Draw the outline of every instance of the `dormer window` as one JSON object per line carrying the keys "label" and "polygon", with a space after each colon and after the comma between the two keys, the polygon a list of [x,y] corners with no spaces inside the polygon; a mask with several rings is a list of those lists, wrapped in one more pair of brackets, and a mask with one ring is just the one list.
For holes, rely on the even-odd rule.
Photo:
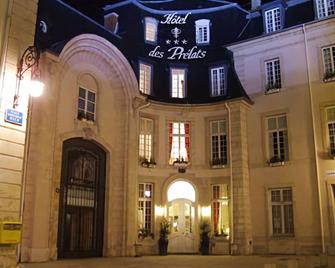
{"label": "dormer window", "polygon": [[157,41],[157,33],[158,21],[155,19],[150,17],[146,17],[145,20],[145,41],[149,43],[156,43]]}
{"label": "dormer window", "polygon": [[224,95],[225,91],[226,80],[225,77],[226,77],[225,70],[224,66],[220,66],[218,67],[212,68],[210,69],[211,81],[211,96],[215,97],[216,96],[220,96]]}
{"label": "dormer window", "polygon": [[281,14],[279,6],[278,8],[271,9],[264,12],[265,18],[265,23],[266,33],[269,33],[274,32],[281,29],[282,25],[281,18]]}
{"label": "dormer window", "polygon": [[151,90],[152,78],[152,65],[151,65],[144,63],[140,63],[139,66],[139,88],[142,93],[146,94],[150,94]]}
{"label": "dormer window", "polygon": [[119,16],[117,13],[113,12],[114,13],[107,14],[104,18],[104,24],[105,28],[112,32],[113,33],[117,33],[119,26],[118,20]]}
{"label": "dormer window", "polygon": [[316,0],[317,12],[319,20],[320,18],[324,18],[335,14],[335,0]]}
{"label": "dormer window", "polygon": [[196,27],[196,43],[199,44],[209,44],[210,42],[210,27],[209,29],[210,24],[210,20],[206,19],[203,19],[195,21]]}

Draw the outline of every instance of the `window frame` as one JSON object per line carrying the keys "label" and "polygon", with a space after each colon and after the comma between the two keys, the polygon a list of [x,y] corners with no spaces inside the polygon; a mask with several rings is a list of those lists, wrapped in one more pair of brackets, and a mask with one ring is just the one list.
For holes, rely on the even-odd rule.
{"label": "window frame", "polygon": [[[284,165],[284,163],[289,161],[290,157],[289,139],[288,122],[288,118],[287,113],[277,113],[279,114],[274,114],[266,116],[265,119],[265,123],[266,149],[267,161],[270,166],[273,166]],[[273,156],[272,157],[272,152],[271,150],[275,151],[275,148],[270,148],[270,133],[277,133],[276,138],[277,136],[277,147],[276,149],[278,152],[276,156],[273,152]],[[282,131],[285,132],[286,130],[286,142],[284,139],[284,158],[282,158],[280,150],[281,150],[280,145],[280,137],[282,136],[278,133]],[[286,124],[286,128],[281,128],[279,127],[278,118],[285,116]],[[269,119],[273,118],[277,119],[276,120],[276,128],[275,130],[269,129]],[[284,132],[284,136],[285,138],[285,134]]]}
{"label": "window frame", "polygon": [[[157,44],[158,34],[158,24],[159,24],[158,20],[152,17],[145,17],[144,22],[144,39],[145,43],[152,44]],[[150,36],[150,32],[148,27],[150,24],[153,25],[153,29],[152,29],[154,33],[153,34],[153,39],[149,38]]]}
{"label": "window frame", "polygon": [[[283,28],[283,21],[284,23],[283,15],[283,11],[281,7],[279,6],[275,6],[277,7],[274,7],[264,10],[263,14],[264,18],[263,20],[264,22],[265,33],[269,34],[280,30]],[[270,13],[271,22],[267,19],[270,17],[266,16]],[[276,23],[279,19],[279,25]],[[278,13],[274,13],[277,11],[278,9]],[[278,18],[278,20],[275,19]]]}
{"label": "window frame", "polygon": [[[138,69],[139,75],[139,90],[142,94],[149,95],[152,93],[153,79],[153,64],[143,61],[139,61]],[[148,89],[147,91],[149,92],[146,92],[146,90],[141,91],[141,66],[149,67],[150,68],[149,73],[150,77],[149,78],[149,82],[150,84]],[[146,81],[144,76],[144,85]]]}
{"label": "window frame", "polygon": [[[78,90],[77,103],[77,119],[80,120],[85,120],[94,122],[96,121],[97,97],[97,92],[93,90],[88,89],[82,86],[79,86]],[[88,103],[93,103],[94,105],[94,107],[93,118],[89,118],[87,114],[89,113],[92,114],[92,112],[88,111],[87,106],[88,108]],[[94,102],[93,102],[88,99],[88,95],[89,93],[93,93],[94,95]],[[82,100],[84,101],[84,109],[80,108],[79,105],[79,101]],[[80,95],[80,91],[81,89],[85,91],[85,98],[82,98]],[[82,111],[82,113],[79,112]]]}
{"label": "window frame", "polygon": [[[195,21],[195,41],[197,45],[206,45],[210,44],[210,37],[211,39],[210,28],[211,23],[210,19],[200,19]],[[208,32],[205,33],[203,30],[200,33],[200,29],[204,29]],[[204,35],[207,33],[207,37],[208,38],[203,38],[206,36]]]}
{"label": "window frame", "polygon": [[[296,227],[294,221],[295,220],[294,213],[294,191],[293,187],[289,186],[284,187],[272,187],[267,189],[268,195],[268,200],[269,222],[269,227],[270,233],[272,237],[295,237],[295,229]],[[274,220],[273,207],[276,206],[280,208],[280,232],[274,232]],[[292,211],[291,220],[291,225],[288,229],[293,231],[285,231],[289,225],[289,222],[287,225],[287,215],[285,215],[285,206],[291,206],[291,213]],[[272,192],[276,192],[274,191],[279,191],[279,195],[280,201],[272,201]],[[283,192],[288,190],[292,193],[290,193],[291,200],[285,200]]]}
{"label": "window frame", "polygon": [[[145,182],[139,182],[138,185],[137,198],[138,196],[137,203],[137,225],[138,231],[143,230],[149,230],[151,236],[152,232],[153,234],[154,226],[154,185],[153,183]],[[145,197],[146,186],[152,187],[151,188],[151,196],[149,197]],[[143,223],[142,221],[143,226],[140,226],[140,222],[139,215],[140,208],[143,208],[142,212],[143,218]],[[143,185],[143,197],[140,196],[140,189],[141,189],[140,185]],[[150,214],[147,218],[147,214],[148,210],[150,211]],[[143,206],[140,206],[140,202],[143,202]],[[150,205],[147,205],[148,202],[150,202]],[[148,224],[148,219],[150,219],[149,223]]]}
{"label": "window frame", "polygon": [[[211,214],[213,231],[215,236],[223,236],[227,237],[229,235],[229,231],[227,231],[227,229],[229,230],[230,228],[230,220],[228,217],[228,226],[227,226],[225,231],[222,232],[222,228],[221,230],[217,230],[217,226],[215,225],[221,225],[219,224],[220,220],[219,219],[223,217],[222,206],[225,205],[229,208],[227,209],[230,210],[229,188],[227,184],[212,184],[211,187]],[[214,189],[215,187],[219,187],[219,197],[216,197],[214,193]],[[223,187],[226,185],[227,189],[226,187],[227,194],[226,198],[223,198]],[[215,210],[217,209],[218,210],[217,223],[216,222],[216,215]],[[229,213],[228,216],[229,218]]]}
{"label": "window frame", "polygon": [[[171,67],[170,68],[170,98],[177,99],[182,99],[186,98],[187,86],[187,74],[188,70],[186,67],[178,66],[173,66]],[[184,87],[183,87],[181,92],[180,93],[179,86],[177,90],[177,95],[181,95],[179,94],[182,93],[182,97],[174,96],[173,95],[174,92],[173,87],[174,83],[173,79],[173,71],[183,71],[184,77]],[[179,82],[179,79],[178,80]]]}
{"label": "window frame", "polygon": [[[209,122],[210,138],[210,161],[212,168],[221,167],[225,167],[228,163],[228,136],[227,121],[224,119],[219,119],[215,120],[210,120]],[[213,139],[214,135],[218,137],[218,153],[219,155],[223,154],[223,158],[216,158],[220,160],[215,161],[217,160],[213,157]],[[218,129],[217,134],[213,134],[213,126],[214,122],[218,124]],[[219,125],[222,121],[224,125],[223,129],[226,130],[221,133],[220,131],[220,127]],[[221,135],[225,136],[223,137],[222,146],[220,137]]]}
{"label": "window frame", "polygon": [[[335,44],[330,44],[332,45],[325,46],[321,48],[322,61],[323,65],[323,80],[324,82],[333,81],[335,80]],[[327,65],[326,61],[325,52],[328,48],[329,50],[329,62],[330,66],[329,67],[325,66]]]}
{"label": "window frame", "polygon": [[[275,58],[264,60],[264,64],[265,82],[265,93],[269,94],[270,93],[275,93],[280,91],[283,87],[282,82],[282,78],[281,61],[279,57],[275,57]],[[279,70],[276,70],[276,62],[278,62],[278,66]],[[271,66],[271,70],[267,68],[269,63]],[[271,76],[269,76],[269,73],[271,73]]]}
{"label": "window frame", "polygon": [[[316,0],[315,3],[316,11],[316,15],[317,19],[322,19],[330,17],[335,15],[335,1],[333,0],[332,1],[334,2],[334,6],[332,10],[328,8],[328,5],[327,0]],[[322,10],[319,10],[322,8],[324,10],[323,14],[321,14]]]}
{"label": "window frame", "polygon": [[[115,11],[104,16],[104,25],[106,29],[107,29],[114,34],[116,34],[118,32],[119,28],[119,16]],[[108,19],[109,21],[113,20],[111,19],[112,17],[115,18],[115,24],[111,25],[112,24],[107,24]],[[114,27],[111,27],[112,26]]]}
{"label": "window frame", "polygon": [[[217,65],[209,67],[210,86],[210,96],[213,97],[217,97],[224,96],[226,95],[227,87],[227,65],[225,64],[220,64],[222,65]],[[222,94],[220,94],[221,90],[220,91],[218,87],[218,93],[216,94],[214,94],[213,84],[214,86],[213,79],[213,71],[216,70],[220,70],[218,69],[223,69],[223,85]],[[221,76],[219,80],[218,78],[218,84],[220,84]]]}
{"label": "window frame", "polygon": [[[335,119],[333,120],[328,119],[328,111],[334,109],[335,111],[335,106],[329,106],[325,108],[326,129],[327,145],[327,150],[329,154],[329,156],[333,159],[335,159]],[[333,126],[333,131],[334,133],[333,138],[333,142],[330,134],[330,130],[329,125],[332,124]]]}
{"label": "window frame", "polygon": [[[168,125],[168,129],[169,131],[168,135],[169,139],[168,161],[169,165],[173,165],[176,160],[182,160],[182,157],[184,161],[190,162],[190,146],[191,148],[190,139],[191,124],[190,122],[180,121],[170,121]],[[172,158],[173,145],[173,141],[174,141],[173,137],[178,137],[178,158]],[[186,155],[184,158],[183,156],[180,151],[181,151],[181,143],[182,145],[181,138],[184,137],[185,139],[185,147]],[[173,129],[174,125],[172,124],[178,124],[178,134],[173,134]],[[184,128],[185,132],[184,134],[180,134],[181,124],[184,124]]]}
{"label": "window frame", "polygon": [[[139,122],[140,122],[138,142],[138,154],[139,160],[141,163],[145,162],[150,163],[154,163],[154,158],[153,154],[154,150],[153,151],[154,139],[154,121],[153,119],[142,116],[140,116],[140,118]],[[150,151],[147,156],[148,149],[147,151],[147,136],[150,135]],[[143,142],[143,149],[141,149],[141,135],[144,135]],[[143,132],[142,131],[142,122],[145,122],[146,127],[143,128],[145,128]],[[148,129],[148,123],[149,121],[151,125],[151,129]],[[143,150],[143,155],[141,155],[141,150]]]}

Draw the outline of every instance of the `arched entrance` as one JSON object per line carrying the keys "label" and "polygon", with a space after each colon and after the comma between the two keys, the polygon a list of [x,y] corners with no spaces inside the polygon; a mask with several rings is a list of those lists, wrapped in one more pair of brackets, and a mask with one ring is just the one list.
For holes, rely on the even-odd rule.
{"label": "arched entrance", "polygon": [[168,199],[168,216],[169,220],[172,224],[171,234],[169,236],[169,240],[168,253],[196,253],[195,242],[195,222],[196,218],[195,211],[195,201],[196,197],[195,190],[192,184],[186,181],[178,180],[171,184],[168,189],[167,193]]}
{"label": "arched entrance", "polygon": [[63,258],[90,257],[95,257],[102,256],[103,240],[104,214],[105,177],[106,161],[106,155],[103,149],[93,142],[78,138],[68,140],[63,143],[62,173],[61,184],[58,232],[58,257]]}

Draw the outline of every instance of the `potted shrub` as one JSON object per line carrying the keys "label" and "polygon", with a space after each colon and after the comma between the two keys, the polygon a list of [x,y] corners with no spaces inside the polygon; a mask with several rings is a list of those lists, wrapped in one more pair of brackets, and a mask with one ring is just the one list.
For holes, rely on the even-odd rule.
{"label": "potted shrub", "polygon": [[268,162],[269,166],[281,166],[285,164],[284,159],[283,157],[273,156]]}
{"label": "potted shrub", "polygon": [[211,230],[210,225],[208,221],[204,221],[200,223],[200,251],[202,255],[208,255],[209,253],[210,242],[210,238],[209,234]]}
{"label": "potted shrub", "polygon": [[168,243],[168,236],[170,232],[170,224],[164,217],[160,225],[160,237],[158,242],[159,244],[159,254],[162,255],[167,255]]}

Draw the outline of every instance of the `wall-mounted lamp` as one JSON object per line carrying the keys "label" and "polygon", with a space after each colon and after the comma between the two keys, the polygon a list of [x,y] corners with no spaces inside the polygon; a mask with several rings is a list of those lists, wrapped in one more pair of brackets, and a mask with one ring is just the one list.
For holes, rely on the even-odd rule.
{"label": "wall-mounted lamp", "polygon": [[32,68],[31,75],[31,79],[29,85],[29,94],[34,97],[38,97],[43,93],[44,85],[40,80],[40,76],[39,63],[40,54],[38,50],[35,46],[29,46],[24,52],[18,64],[17,72],[16,76],[17,80],[14,98],[13,103],[14,110],[19,103],[19,97],[21,80],[23,80],[23,76],[26,71]]}

